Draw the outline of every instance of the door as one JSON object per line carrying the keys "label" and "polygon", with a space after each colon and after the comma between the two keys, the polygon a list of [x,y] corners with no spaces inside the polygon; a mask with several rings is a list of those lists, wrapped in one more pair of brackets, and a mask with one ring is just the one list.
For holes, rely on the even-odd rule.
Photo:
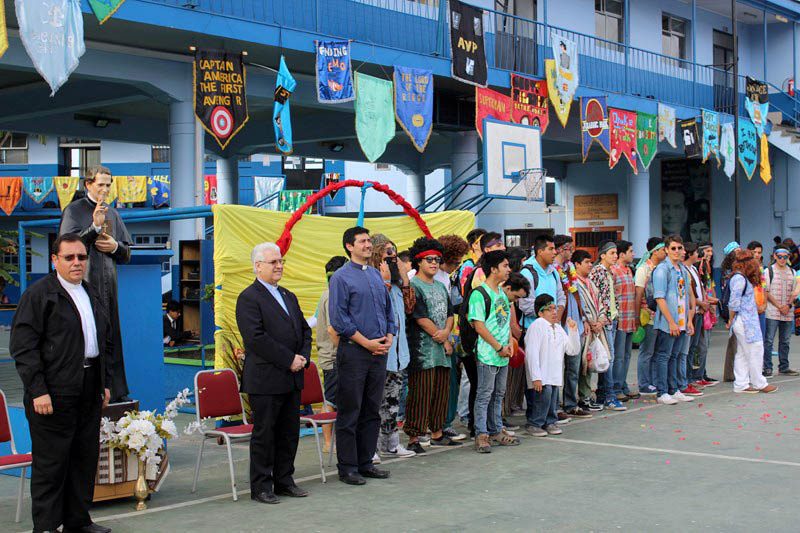
{"label": "door", "polygon": [[537,47],[537,26],[533,22],[537,17],[537,0],[497,0],[494,5],[497,12],[493,14],[495,46],[495,67],[523,73],[536,74],[537,56],[538,52]]}
{"label": "door", "polygon": [[714,99],[714,107],[716,111],[731,113],[733,112],[733,63],[734,59],[733,44],[733,36],[728,33],[714,30],[713,35],[713,64],[714,70],[713,77]]}
{"label": "door", "polygon": [[624,227],[619,226],[613,227],[593,227],[571,228],[569,230],[573,239],[575,250],[581,249],[590,253],[593,261],[597,259],[597,252],[599,244],[606,240],[616,241],[621,239]]}

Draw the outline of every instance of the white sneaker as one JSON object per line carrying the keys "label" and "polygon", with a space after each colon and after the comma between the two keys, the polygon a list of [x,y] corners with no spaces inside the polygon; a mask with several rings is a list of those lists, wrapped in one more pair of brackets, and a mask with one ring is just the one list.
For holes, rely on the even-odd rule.
{"label": "white sneaker", "polygon": [[403,458],[412,457],[416,455],[416,452],[406,449],[402,444],[398,444],[398,446],[393,450],[387,452],[387,455]]}
{"label": "white sneaker", "polygon": [[683,394],[681,391],[676,391],[671,397],[679,401],[686,402],[690,402],[694,401],[694,398]]}
{"label": "white sneaker", "polygon": [[373,457],[372,460],[372,464],[381,464],[381,459],[378,453],[376,452]]}
{"label": "white sneaker", "polygon": [[678,403],[678,401],[668,394],[664,393],[666,394],[663,394],[657,398],[657,403],[667,405],[674,405]]}

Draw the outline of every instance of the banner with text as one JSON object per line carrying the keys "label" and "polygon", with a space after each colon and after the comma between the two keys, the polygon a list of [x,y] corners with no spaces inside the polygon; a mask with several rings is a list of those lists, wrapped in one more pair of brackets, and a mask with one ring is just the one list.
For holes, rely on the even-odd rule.
{"label": "banner with text", "polygon": [[609,107],[610,146],[609,161],[609,168],[613,169],[624,155],[633,170],[634,174],[638,174],[638,170],[636,150],[637,128],[637,112],[624,110]]}
{"label": "banner with text", "polygon": [[364,74],[356,73],[356,92],[357,96],[354,107],[356,116],[355,127],[359,144],[368,161],[375,162],[384,152],[388,143],[395,137],[395,122],[393,100],[393,85],[391,81],[378,78]]}
{"label": "banner with text", "polygon": [[170,203],[170,175],[154,175],[148,178],[148,187],[151,199],[152,206],[156,208],[163,207],[168,207]]}
{"label": "banner with text", "polygon": [[702,158],[704,164],[712,154],[716,157],[718,169],[721,163],[719,155],[720,148],[719,117],[718,113],[708,110],[702,109],[702,129],[703,135]]}
{"label": "banner with text", "polygon": [[738,132],[738,146],[737,148],[738,158],[748,180],[752,179],[758,160],[758,138],[756,133],[756,129],[752,122],[744,118],[740,118]]}
{"label": "banner with text", "polygon": [[766,126],[769,104],[769,100],[768,87],[766,83],[747,77],[745,86],[746,92],[745,107],[753,122],[758,138],[762,135]]}
{"label": "banner with text", "polygon": [[[572,101],[577,90],[579,80],[577,44],[555,32],[550,32],[554,58],[554,69],[553,73],[555,89],[559,97],[554,101],[551,88],[551,98],[562,126],[566,126]],[[547,73],[551,74],[548,69]]]}
{"label": "banner with text", "polygon": [[692,118],[680,121],[681,135],[683,142],[685,156],[689,158],[698,157],[701,153],[701,149],[698,134],[697,122],[696,118]]}
{"label": "banner with text", "polygon": [[195,54],[194,67],[194,81],[195,85],[194,100],[195,113],[205,130],[214,137],[221,149],[225,149],[233,138],[244,126],[249,118],[246,94],[246,72],[242,54],[215,50],[197,50]]}
{"label": "banner with text", "polygon": [[281,56],[278,73],[276,79],[276,88],[274,93],[273,124],[277,151],[284,155],[290,155],[293,151],[293,140],[291,119],[290,112],[290,98],[296,87],[297,83],[289,71],[285,61],[284,56]]}
{"label": "banner with text", "polygon": [[471,5],[463,3],[457,0],[450,0],[450,31],[452,66],[451,67],[452,77],[466,83],[481,87],[486,87],[488,70],[485,50],[483,20],[483,10]]}
{"label": "banner with text", "polygon": [[424,152],[432,131],[434,87],[433,74],[431,70],[406,67],[395,65],[394,70],[394,81],[395,115],[397,122],[410,138],[416,150],[420,153]]}
{"label": "banner with text", "polygon": [[734,124],[731,122],[727,122],[721,125],[720,142],[720,151],[725,161],[723,169],[726,176],[730,179],[735,171],[736,159],[736,154],[735,137],[733,128]]}
{"label": "banner with text", "polygon": [[512,106],[511,97],[487,88],[476,87],[475,92],[476,109],[475,114],[475,127],[481,139],[483,139],[483,122],[486,117],[492,117],[505,122],[511,122],[511,110]]}
{"label": "banner with text", "polygon": [[637,115],[637,153],[644,169],[647,170],[655,157],[658,146],[657,132],[658,124],[658,116],[656,115],[639,112]]}
{"label": "banner with text", "polygon": [[512,102],[511,121],[515,123],[534,126],[539,128],[543,135],[546,131],[549,123],[548,91],[547,80],[538,80],[511,73],[511,98]]}
{"label": "banner with text", "polygon": [[317,62],[316,67],[317,98],[320,103],[336,104],[355,100],[350,52],[350,41],[315,41]]}
{"label": "banner with text", "polygon": [[669,106],[659,103],[658,106],[658,140],[667,142],[671,147],[677,148],[675,135],[676,125],[676,120],[675,109]]}
{"label": "banner with text", "polygon": [[598,96],[596,97],[584,97],[580,98],[581,116],[582,146],[582,160],[585,162],[592,145],[595,141],[608,154],[610,150],[610,139],[607,102],[607,96]]}

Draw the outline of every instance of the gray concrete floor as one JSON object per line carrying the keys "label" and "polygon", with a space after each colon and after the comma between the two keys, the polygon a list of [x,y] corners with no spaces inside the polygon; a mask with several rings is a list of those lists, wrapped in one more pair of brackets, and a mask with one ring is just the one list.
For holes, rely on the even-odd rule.
{"label": "gray concrete floor", "polygon": [[[197,494],[190,493],[198,437],[185,435],[170,445],[172,472],[145,512],[135,512],[133,499],[99,504],[93,510],[94,519],[118,532],[187,531],[445,531],[499,528],[505,531],[748,531],[797,531],[797,520],[792,514],[800,484],[800,378],[775,377],[772,381],[781,388],[773,395],[737,395],[723,382],[692,403],[664,407],[638,401],[628,403],[628,412],[604,414],[566,425],[562,437],[524,438],[519,448],[494,448],[491,455],[478,455],[468,446],[386,463],[393,476],[387,481],[370,480],[366,487],[349,487],[338,481],[331,467],[328,483],[321,484],[313,438],[302,438],[297,460],[296,480],[312,494],[307,500],[284,500],[277,506],[264,506],[250,501],[247,480],[247,446],[234,449],[240,501],[231,501],[224,448],[214,445],[207,449]],[[0,531],[22,531],[31,528],[29,497],[26,493],[24,522],[13,524],[16,479],[0,475]],[[709,374],[720,379],[726,338],[723,330],[713,334]],[[800,365],[800,342],[794,338],[793,360]]]}

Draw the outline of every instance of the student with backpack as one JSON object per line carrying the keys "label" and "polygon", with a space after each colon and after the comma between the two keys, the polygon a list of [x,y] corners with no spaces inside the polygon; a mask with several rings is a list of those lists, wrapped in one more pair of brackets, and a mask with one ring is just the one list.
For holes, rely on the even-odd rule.
{"label": "student with backpack", "polygon": [[766,287],[765,292],[767,301],[764,338],[764,376],[768,378],[773,373],[772,356],[772,351],[775,333],[779,333],[779,371],[781,375],[790,376],[796,376],[800,375],[797,371],[790,368],[789,363],[789,357],[790,343],[794,318],[793,303],[797,297],[800,287],[796,280],[794,272],[787,264],[789,257],[789,252],[786,248],[776,247],[773,253],[774,263],[765,270]]}
{"label": "student with backpack", "polygon": [[[666,250],[663,238],[657,237],[651,237],[646,244],[647,251],[637,264],[634,280],[635,290],[635,313],[637,324],[643,326],[645,331],[645,339],[640,343],[637,364],[637,381],[640,394],[644,396],[653,397],[656,393],[653,371],[653,358],[657,333],[653,326],[656,307],[653,297],[652,272],[666,258]],[[647,318],[646,324],[642,319],[643,316]]]}

